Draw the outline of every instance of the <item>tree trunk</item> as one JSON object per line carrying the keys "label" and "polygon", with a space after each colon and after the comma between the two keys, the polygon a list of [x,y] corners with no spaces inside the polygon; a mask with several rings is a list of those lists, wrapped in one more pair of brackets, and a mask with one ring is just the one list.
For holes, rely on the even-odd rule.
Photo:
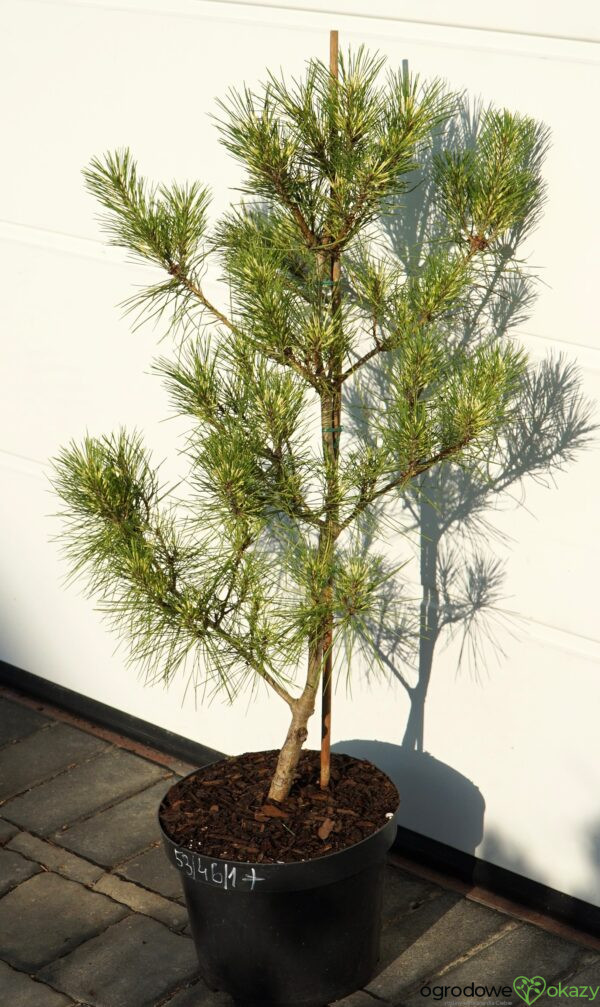
{"label": "tree trunk", "polygon": [[[278,801],[285,800],[290,790],[302,747],[307,736],[307,723],[314,711],[316,691],[322,674],[321,742],[320,765],[320,785],[322,789],[328,788],[330,777],[330,764],[333,644],[334,632],[333,601],[333,573],[320,600],[325,603],[327,612],[316,641],[309,652],[309,665],[306,688],[293,709],[292,721],[279,757],[268,798]],[[325,523],[319,532],[319,556],[333,564],[335,542],[339,535],[339,450],[341,423],[343,353],[340,349],[329,363],[327,378],[328,387],[320,392],[322,449],[326,468]],[[326,225],[323,238],[324,244],[333,243],[333,250],[318,253],[318,261],[323,283],[331,287],[330,314],[341,339],[342,331],[342,303],[340,254],[334,243],[334,234]],[[338,61],[339,43],[337,30],[330,33],[330,70],[332,86],[332,99],[335,99],[338,76]],[[335,128],[332,122],[332,144],[335,136]]]}
{"label": "tree trunk", "polygon": [[330,779],[331,753],[331,719],[332,697],[332,660],[333,638],[333,619],[330,615],[323,643],[323,649],[325,657],[324,664],[322,688],[321,735],[320,768],[320,788],[325,790],[328,786]]}
{"label": "tree trunk", "polygon": [[321,644],[317,644],[310,652],[307,682],[302,694],[298,699],[293,709],[292,720],[284,744],[281,749],[268,794],[268,799],[281,803],[287,798],[291,788],[303,745],[306,740],[308,722],[314,711],[322,656]]}
{"label": "tree trunk", "polygon": [[[321,417],[323,453],[326,464],[326,527],[320,536],[320,548],[322,552],[328,552],[333,563],[335,543],[339,535],[339,450],[341,431],[341,404],[342,396],[341,373],[341,360],[337,359],[332,365],[333,390],[330,395],[321,397]],[[330,757],[334,622],[332,606],[333,602],[333,579],[331,576],[325,591],[325,599],[328,609],[322,636],[322,648],[324,659],[322,690],[320,785],[323,790],[328,787],[330,778]],[[340,270],[339,259],[334,258],[331,267],[332,287],[332,316],[337,325],[341,327]]]}

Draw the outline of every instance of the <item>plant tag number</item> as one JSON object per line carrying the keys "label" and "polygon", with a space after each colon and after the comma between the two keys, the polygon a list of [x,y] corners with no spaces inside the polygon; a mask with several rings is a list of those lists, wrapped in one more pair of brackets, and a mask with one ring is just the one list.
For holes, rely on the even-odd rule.
{"label": "plant tag number", "polygon": [[224,863],[212,862],[200,856],[189,851],[174,849],[174,855],[179,869],[194,880],[201,879],[209,884],[221,887],[225,889],[240,887],[254,891],[256,883],[267,879],[258,876],[253,866],[242,876],[238,878],[238,868]]}

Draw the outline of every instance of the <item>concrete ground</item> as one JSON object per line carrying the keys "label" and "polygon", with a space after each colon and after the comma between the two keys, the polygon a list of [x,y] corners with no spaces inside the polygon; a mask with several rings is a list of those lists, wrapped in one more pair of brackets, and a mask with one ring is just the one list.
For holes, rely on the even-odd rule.
{"label": "concrete ground", "polygon": [[[194,768],[58,710],[1,689],[0,702],[0,1007],[164,1007],[231,1007],[228,996],[211,993],[199,978],[177,871],[167,862],[159,842],[156,811],[160,798],[174,780]],[[594,999],[581,989],[600,987],[600,942],[445,879],[415,873],[395,856],[388,863],[380,972],[366,988],[339,1002],[337,1007],[374,1007],[378,1005],[471,1004],[523,1004],[514,992],[492,992],[489,987],[510,987],[517,977],[543,976],[547,990],[535,1001],[541,1007],[569,1001],[568,991],[577,986],[580,999]],[[462,992],[471,984],[489,988],[478,996]]]}

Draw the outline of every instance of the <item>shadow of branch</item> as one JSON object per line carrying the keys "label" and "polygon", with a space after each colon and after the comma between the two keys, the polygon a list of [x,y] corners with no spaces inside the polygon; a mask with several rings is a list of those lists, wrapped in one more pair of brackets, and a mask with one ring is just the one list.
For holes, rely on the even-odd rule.
{"label": "shadow of branch", "polygon": [[[579,369],[562,354],[550,354],[526,372],[510,422],[475,472],[450,464],[425,473],[401,496],[402,522],[385,516],[385,504],[378,509],[375,519],[361,529],[367,545],[379,523],[417,538],[420,573],[418,598],[398,604],[402,586],[396,577],[385,582],[378,611],[365,628],[365,636],[375,651],[377,668],[384,668],[401,682],[410,697],[410,708],[402,745],[422,752],[424,740],[424,712],[436,648],[443,634],[446,641],[460,635],[459,662],[476,672],[481,663],[484,643],[501,658],[503,632],[514,632],[519,617],[502,610],[504,564],[487,553],[486,544],[500,535],[488,518],[501,499],[522,506],[528,478],[550,486],[556,473],[573,461],[595,432],[592,407],[582,393]],[[488,255],[470,295],[442,325],[450,347],[471,346],[511,337],[511,331],[528,318],[536,298],[536,281],[515,253],[525,234],[516,230],[492,257]],[[419,272],[423,255],[445,239],[445,223],[436,204],[430,168],[436,141],[400,207],[392,208],[382,221],[385,237],[409,276]],[[368,403],[386,401],[386,369],[371,368],[347,389],[344,406],[350,432],[369,444]],[[444,144],[472,145],[476,139],[482,105],[461,104],[453,132]],[[546,137],[532,157],[541,158]]]}

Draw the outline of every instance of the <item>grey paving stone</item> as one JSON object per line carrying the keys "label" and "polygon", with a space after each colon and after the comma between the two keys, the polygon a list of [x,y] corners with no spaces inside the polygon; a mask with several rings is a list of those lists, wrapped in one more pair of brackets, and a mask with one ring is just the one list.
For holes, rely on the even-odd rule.
{"label": "grey paving stone", "polygon": [[82,817],[88,815],[143,788],[162,776],[164,772],[162,768],[119,748],[112,748],[90,760],[6,803],[3,808],[4,816],[24,828],[46,836]]}
{"label": "grey paving stone", "polygon": [[440,895],[426,900],[415,908],[390,919],[385,920],[382,935],[380,947],[380,960],[378,974],[384,971],[406,948],[411,948],[445,916],[461,899],[459,895],[449,892],[444,892]]}
{"label": "grey paving stone", "polygon": [[65,724],[57,724],[42,731],[37,732],[5,748],[0,751],[0,800],[5,800],[47,779],[72,764],[81,762],[96,753],[108,747],[107,743],[96,737]]}
{"label": "grey paving stone", "polygon": [[197,962],[192,941],[185,937],[174,934],[161,924],[145,916],[131,915],[79,947],[70,954],[43,969],[40,976],[76,1000],[83,1000],[94,1007],[147,1007],[161,1001],[170,991],[193,977],[197,970]]}
{"label": "grey paving stone", "polygon": [[462,953],[499,931],[508,921],[501,914],[449,892],[445,892],[441,896],[422,903],[418,908],[388,923],[383,932],[381,969],[376,977],[364,988],[378,998],[393,999],[417,981],[437,973],[443,966],[453,961]]}
{"label": "grey paving stone", "polygon": [[28,707],[0,697],[0,747],[28,735],[50,723],[50,719]]}
{"label": "grey paving stone", "polygon": [[91,884],[99,878],[103,872],[102,868],[44,840],[39,839],[26,832],[19,832],[7,843],[7,848],[18,851],[55,872],[74,881],[86,884]]}
{"label": "grey paving stone", "polygon": [[0,845],[3,845],[9,841],[18,831],[17,827],[3,819],[0,819]]}
{"label": "grey paving stone", "polygon": [[[499,939],[480,950],[472,957],[443,972],[442,976],[431,974],[426,977],[433,994],[433,987],[464,987],[471,983],[483,986],[512,987],[513,979],[520,975],[543,975],[550,986],[552,978],[564,973],[575,963],[582,951],[579,946],[527,924],[519,924]],[[402,996],[402,1004],[411,1007],[423,1007],[424,999],[419,987]],[[435,1001],[440,1007],[460,997],[444,995]],[[473,997],[472,1003],[505,998],[486,995],[481,998]],[[514,993],[508,1000],[517,1007],[523,1003]]]}
{"label": "grey paving stone", "polygon": [[100,894],[90,892],[80,885],[48,872],[42,872],[24,882],[0,900],[0,957],[18,968],[31,972],[66,953],[104,928],[122,918],[129,910]]}
{"label": "grey paving stone", "polygon": [[[200,979],[198,982],[178,992],[170,999],[161,1004],[161,1007],[232,1007],[233,1000],[227,994],[218,992],[211,992]],[[374,1007],[374,1001],[371,1000],[369,1007]]]}
{"label": "grey paving stone", "polygon": [[18,853],[2,848],[0,851],[0,896],[4,894],[41,870],[38,864],[32,862],[24,858]]}
{"label": "grey paving stone", "polygon": [[[360,990],[340,1000],[334,1002],[328,1007],[377,1007],[378,1002],[366,992]],[[383,1007],[387,1007],[387,1002],[378,1001],[382,1003]]]}
{"label": "grey paving stone", "polygon": [[[582,954],[583,962],[568,977],[562,980],[562,989],[567,988],[586,986],[591,986],[593,990],[600,986],[600,954],[591,951],[587,951]],[[536,1007],[548,1007],[552,1005],[568,1003],[571,998],[567,999],[559,988],[556,995],[552,997],[544,995],[535,1001]],[[600,995],[600,989],[594,998],[595,1001]],[[548,981],[547,986],[553,985]],[[589,995],[586,999],[590,1002]]]}
{"label": "grey paving stone", "polygon": [[200,767],[179,759],[173,759],[167,755],[165,763],[179,778],[186,776]]}
{"label": "grey paving stone", "polygon": [[387,925],[434,896],[442,893],[443,889],[433,883],[409,874],[400,868],[396,867],[392,864],[386,865],[383,902],[383,915],[384,925]]}
{"label": "grey paving stone", "polygon": [[5,963],[0,961],[0,989],[2,993],[2,1003],[8,1007],[62,1007],[73,1003],[70,999],[41,983],[34,980],[24,973],[15,970]]}
{"label": "grey paving stone", "polygon": [[160,837],[157,819],[157,812],[160,802],[170,785],[169,779],[160,782],[106,810],[53,836],[54,841],[82,856],[108,867],[112,867],[146,848]]}
{"label": "grey paving stone", "polygon": [[117,869],[116,873],[128,880],[141,885],[170,899],[182,899],[182,886],[179,873],[168,860],[161,843],[160,847],[154,847],[140,854]]}
{"label": "grey paving stone", "polygon": [[186,925],[188,918],[186,909],[179,905],[161,896],[111,874],[105,874],[93,885],[94,889],[126,905],[135,911],[152,917],[172,929],[181,930]]}

